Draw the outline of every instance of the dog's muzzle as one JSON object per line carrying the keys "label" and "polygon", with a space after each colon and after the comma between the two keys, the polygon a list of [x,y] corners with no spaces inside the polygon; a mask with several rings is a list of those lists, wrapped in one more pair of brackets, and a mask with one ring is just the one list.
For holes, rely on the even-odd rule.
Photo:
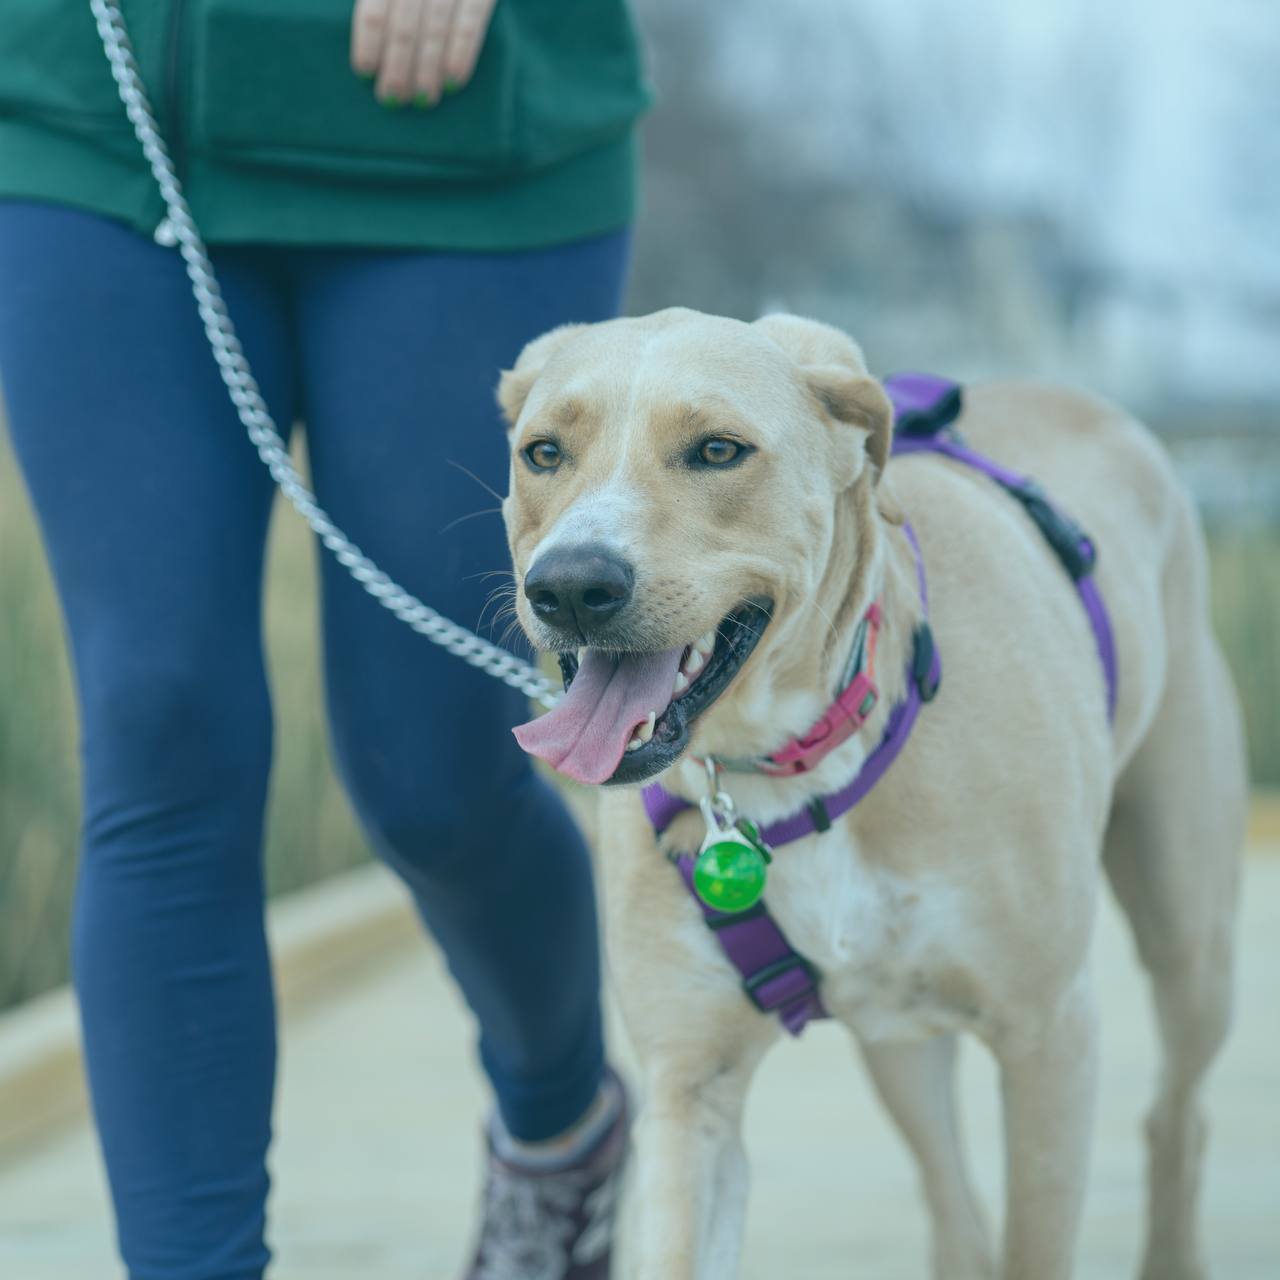
{"label": "dog's muzzle", "polygon": [[672,766],[688,746],[694,722],[723,694],[754,649],[771,617],[772,601],[760,599],[745,602],[718,623],[707,643],[697,642],[654,652],[613,652],[588,646],[579,657],[566,651],[559,654],[566,694],[551,712],[515,730],[520,745],[567,776],[588,784],[641,783]]}

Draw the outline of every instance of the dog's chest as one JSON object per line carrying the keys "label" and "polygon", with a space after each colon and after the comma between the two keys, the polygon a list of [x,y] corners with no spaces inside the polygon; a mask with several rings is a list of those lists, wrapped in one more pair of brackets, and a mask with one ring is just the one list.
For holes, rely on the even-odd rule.
{"label": "dog's chest", "polygon": [[965,942],[973,937],[962,898],[941,878],[908,879],[864,862],[842,832],[834,830],[820,838],[804,840],[779,851],[769,877],[768,906],[794,947],[820,970],[822,999],[830,1012],[866,1041],[919,1039],[948,1030],[974,1026],[982,1014]]}

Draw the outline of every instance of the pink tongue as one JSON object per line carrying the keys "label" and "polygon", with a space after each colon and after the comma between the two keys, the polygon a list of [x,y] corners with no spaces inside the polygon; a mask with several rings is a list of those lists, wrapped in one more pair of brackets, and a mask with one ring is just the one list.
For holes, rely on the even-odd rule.
{"label": "pink tongue", "polygon": [[671,702],[674,680],[684,648],[680,647],[655,654],[615,656],[588,649],[567,692],[553,710],[512,730],[523,750],[547,761],[562,774],[586,784],[600,784],[614,773],[636,726],[644,721],[651,710],[661,714]]}

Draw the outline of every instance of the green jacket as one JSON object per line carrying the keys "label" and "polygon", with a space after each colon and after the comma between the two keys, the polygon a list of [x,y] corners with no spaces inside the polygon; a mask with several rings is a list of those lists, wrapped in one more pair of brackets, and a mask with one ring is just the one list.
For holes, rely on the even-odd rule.
{"label": "green jacket", "polygon": [[[143,78],[202,233],[209,242],[259,242],[498,250],[563,242],[621,227],[632,219],[634,203],[634,122],[649,102],[626,0],[500,0],[472,82],[431,109],[383,107],[348,64],[353,0],[125,0],[123,10]],[[116,93],[86,0],[0,0],[0,195],[68,203],[114,216],[150,234],[163,217],[159,198]]]}

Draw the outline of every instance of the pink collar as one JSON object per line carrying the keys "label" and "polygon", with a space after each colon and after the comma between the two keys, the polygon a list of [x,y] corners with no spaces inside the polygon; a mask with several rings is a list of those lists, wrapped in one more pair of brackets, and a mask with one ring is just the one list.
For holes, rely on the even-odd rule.
{"label": "pink collar", "polygon": [[809,772],[833,750],[860,730],[876,705],[879,696],[874,673],[875,651],[882,618],[878,599],[869,606],[860,623],[860,635],[855,650],[855,672],[845,687],[817,721],[775,753],[753,763],[755,769],[771,776],[791,776]]}
{"label": "pink collar", "polygon": [[723,768],[733,773],[765,773],[774,778],[789,778],[798,773],[809,773],[831,752],[858,732],[875,708],[880,695],[876,685],[876,645],[882,620],[878,599],[872,601],[861,619],[851,661],[854,670],[848,684],[836,695],[836,700],[804,731],[772,754],[754,760],[729,760],[716,756]]}

